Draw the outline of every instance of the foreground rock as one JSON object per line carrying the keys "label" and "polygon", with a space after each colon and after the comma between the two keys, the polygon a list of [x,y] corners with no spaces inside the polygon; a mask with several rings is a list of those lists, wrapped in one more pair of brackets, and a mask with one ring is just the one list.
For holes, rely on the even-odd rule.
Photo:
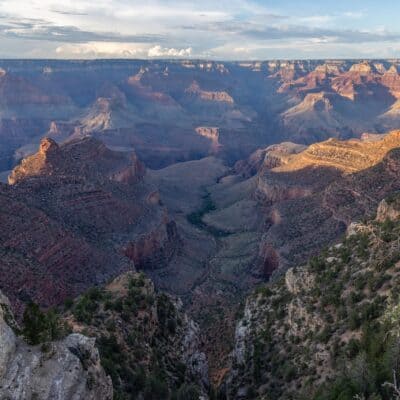
{"label": "foreground rock", "polygon": [[100,358],[94,340],[80,334],[71,334],[61,341],[46,343],[46,346],[30,346],[22,339],[16,335],[11,325],[14,325],[9,302],[0,291],[0,398],[18,400],[34,399],[41,400],[84,400],[113,400],[113,390],[111,380],[106,374],[100,363]]}

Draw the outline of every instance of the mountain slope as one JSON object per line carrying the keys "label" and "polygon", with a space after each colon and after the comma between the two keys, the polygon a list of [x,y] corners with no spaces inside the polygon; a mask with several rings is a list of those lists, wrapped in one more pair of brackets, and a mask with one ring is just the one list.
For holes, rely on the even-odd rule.
{"label": "mountain slope", "polygon": [[134,267],[156,267],[168,261],[179,245],[174,222],[169,219],[166,209],[160,203],[159,196],[154,187],[143,182],[144,168],[133,153],[114,152],[94,139],[86,138],[59,146],[50,139],[43,139],[38,153],[23,160],[20,166],[16,167],[9,177],[10,185],[1,185],[2,218],[1,249],[3,255],[0,264],[2,270],[1,285],[14,303],[32,299],[44,306],[59,304],[68,296],[74,296],[91,286],[101,283]]}
{"label": "mountain slope", "polygon": [[380,204],[376,220],[351,225],[346,236],[342,241],[311,259],[307,265],[291,269],[281,279],[257,290],[247,301],[243,317],[237,326],[235,348],[233,355],[233,368],[227,384],[229,399],[257,399],[261,398],[276,399],[310,398],[321,399],[352,399],[357,395],[370,399],[392,399],[393,392],[389,386],[382,386],[385,382],[392,383],[393,376],[392,369],[399,375],[398,330],[398,285],[400,281],[400,250],[398,240],[400,225],[399,196],[395,195]]}
{"label": "mountain slope", "polygon": [[367,141],[342,141],[332,140],[312,145],[302,152],[292,155],[281,155],[279,165],[271,168],[268,160],[257,176],[256,198],[265,207],[264,211],[267,219],[260,249],[260,261],[268,271],[271,271],[269,257],[272,248],[272,260],[279,259],[279,265],[284,268],[294,264],[303,262],[317,250],[337,239],[351,222],[372,214],[383,197],[399,189],[399,153],[400,137],[398,131],[393,131],[379,140]]}
{"label": "mountain slope", "polygon": [[114,388],[114,398],[123,399],[162,399],[171,399],[187,390],[197,393],[197,398],[208,399],[209,384],[207,359],[200,349],[201,343],[198,326],[183,312],[181,301],[155,291],[152,282],[143,275],[131,272],[119,276],[104,288],[90,290],[71,304],[70,311],[65,314],[64,319],[72,327],[73,331],[79,333],[84,332],[91,337],[96,338],[103,366],[112,379]]}

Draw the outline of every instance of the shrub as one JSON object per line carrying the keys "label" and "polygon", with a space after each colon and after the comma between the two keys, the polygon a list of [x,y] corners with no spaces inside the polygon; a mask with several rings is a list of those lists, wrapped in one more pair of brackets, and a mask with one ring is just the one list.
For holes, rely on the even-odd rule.
{"label": "shrub", "polygon": [[196,386],[188,384],[183,384],[179,389],[177,392],[176,396],[176,400],[198,400],[199,398],[199,392]]}
{"label": "shrub", "polygon": [[36,345],[46,340],[47,338],[47,323],[45,314],[41,311],[38,305],[34,303],[29,303],[26,308],[23,315],[23,334],[28,343],[32,345]]}
{"label": "shrub", "polygon": [[146,385],[144,391],[144,399],[147,400],[151,400],[168,398],[168,388],[164,381],[162,380],[157,376],[153,374],[154,375],[150,375],[146,383]]}
{"label": "shrub", "polygon": [[51,310],[46,313],[42,312],[37,304],[33,303],[29,303],[26,307],[23,316],[23,326],[22,333],[28,343],[32,345],[36,345],[47,341],[56,340],[67,334],[67,327],[61,323],[58,314],[53,310]]}

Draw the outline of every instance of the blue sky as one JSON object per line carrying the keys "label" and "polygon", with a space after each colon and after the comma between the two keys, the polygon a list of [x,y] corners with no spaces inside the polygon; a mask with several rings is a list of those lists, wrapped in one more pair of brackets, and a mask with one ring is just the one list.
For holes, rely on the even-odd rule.
{"label": "blue sky", "polygon": [[400,58],[400,3],[392,0],[328,0],[152,0],[65,0],[61,2],[52,0],[0,0],[0,58],[203,58],[224,60],[318,58]]}

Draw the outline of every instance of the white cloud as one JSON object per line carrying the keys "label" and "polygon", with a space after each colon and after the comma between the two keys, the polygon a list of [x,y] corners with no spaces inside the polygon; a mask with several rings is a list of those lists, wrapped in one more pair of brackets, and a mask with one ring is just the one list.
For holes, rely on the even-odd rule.
{"label": "white cloud", "polygon": [[347,11],[349,12],[344,12],[343,15],[344,16],[348,18],[352,18],[357,19],[361,18],[366,15],[365,14],[364,11]]}
{"label": "white cloud", "polygon": [[56,48],[56,52],[59,57],[66,58],[99,58],[103,57],[108,58],[122,58],[143,57],[146,53],[145,49],[134,44],[129,43],[109,42],[89,42],[91,43],[68,44],[64,44]]}
{"label": "white cloud", "polygon": [[247,54],[250,53],[250,49],[247,47],[235,47],[233,50],[234,53],[243,53]]}
{"label": "white cloud", "polygon": [[148,54],[147,52],[148,57],[190,57],[192,54],[192,49],[191,47],[184,49],[168,48],[164,48],[158,45],[156,45],[148,50]]}
{"label": "white cloud", "polygon": [[176,49],[178,48],[165,48],[158,45],[150,47],[130,43],[110,42],[91,42],[87,43],[68,43],[60,45],[56,49],[57,56],[63,58],[143,58],[148,57],[152,58],[163,57],[190,57],[192,54],[192,48]]}

